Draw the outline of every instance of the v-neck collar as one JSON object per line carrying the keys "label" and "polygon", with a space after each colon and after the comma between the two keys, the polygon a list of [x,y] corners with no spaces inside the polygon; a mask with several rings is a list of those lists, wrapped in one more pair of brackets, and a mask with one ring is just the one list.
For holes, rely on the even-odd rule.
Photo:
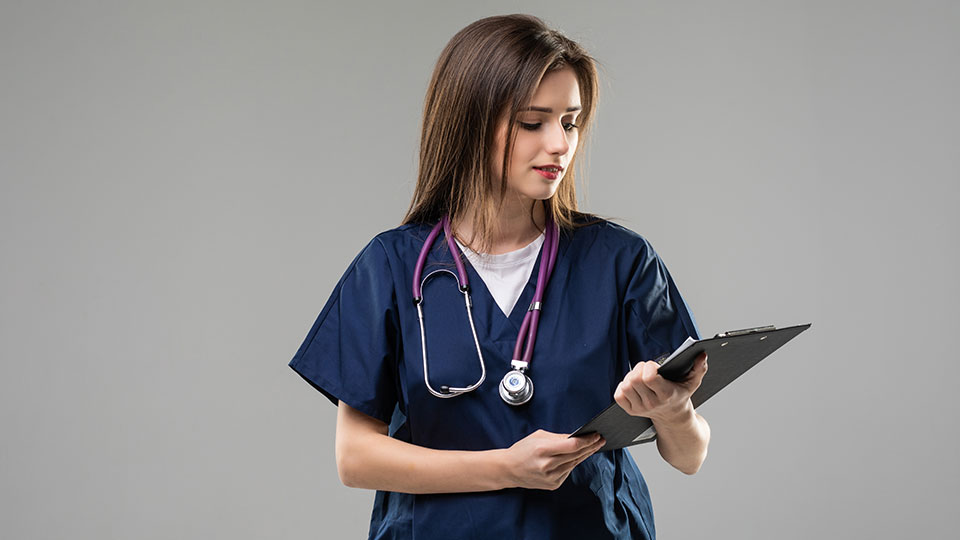
{"label": "v-neck collar", "polygon": [[[481,278],[467,258],[458,252],[458,257],[462,255],[470,285],[470,290],[474,322],[479,336],[504,347],[509,347],[511,352],[517,338],[522,321],[535,293],[536,283],[543,254],[542,246],[535,264],[520,296],[509,315],[504,314]],[[569,269],[565,254],[572,240],[572,233],[560,231],[557,259],[550,281],[544,295],[544,304],[547,308],[554,302],[559,303]],[[446,245],[445,239],[442,235],[436,241],[427,262],[428,267],[436,264],[454,266],[452,255]],[[538,334],[542,333],[545,325],[553,325],[549,318],[541,318]]]}
{"label": "v-neck collar", "polygon": [[488,287],[472,264],[466,259],[467,270],[471,284],[471,292],[473,296],[475,309],[480,303],[484,310],[484,319],[489,321],[490,337],[496,341],[504,338],[500,336],[504,331],[511,330],[514,338],[519,331],[525,313],[533,297],[535,290],[537,276],[539,272],[540,263],[543,253],[541,249],[530,275],[509,315],[505,314],[500,308]]}
{"label": "v-neck collar", "polygon": [[[524,318],[535,293],[540,266],[543,260],[544,250],[542,245],[537,259],[525,285],[510,314],[506,315],[500,308],[486,284],[466,256],[463,257],[471,284],[471,292],[473,299],[474,309],[478,308],[487,329],[489,339],[496,341],[508,341],[511,345],[515,342]],[[548,288],[544,295],[544,302],[550,302],[550,284],[564,281],[565,267],[563,256],[569,243],[568,235],[561,232],[558,248],[557,259]]]}

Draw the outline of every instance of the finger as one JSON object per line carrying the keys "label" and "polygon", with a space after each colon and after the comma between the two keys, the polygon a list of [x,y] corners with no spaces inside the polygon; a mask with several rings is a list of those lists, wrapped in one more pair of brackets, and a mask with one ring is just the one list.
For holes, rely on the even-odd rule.
{"label": "finger", "polygon": [[634,389],[643,401],[644,407],[643,411],[648,412],[659,405],[663,401],[655,392],[645,385],[642,385]]}
{"label": "finger", "polygon": [[706,370],[707,358],[707,352],[701,352],[694,360],[692,367],[688,376]]}
{"label": "finger", "polygon": [[572,470],[573,469],[563,472],[559,478],[558,478],[556,486],[558,488],[565,482]]}
{"label": "finger", "polygon": [[654,387],[666,381],[658,374],[657,366],[655,362],[647,362],[645,367],[638,382],[633,388],[640,396],[647,409],[653,408],[663,400],[663,394],[667,393],[665,389],[661,389],[659,394]]}
{"label": "finger", "polygon": [[583,451],[597,444],[597,442],[602,440],[601,434],[597,432],[574,438],[578,443],[576,448],[571,453],[575,453]]}
{"label": "finger", "polygon": [[[645,362],[644,369],[641,375],[641,381],[645,388],[649,390],[651,394],[651,398],[655,397],[657,402],[665,400],[672,392],[671,383],[662,377],[659,373],[659,365],[654,362]],[[637,389],[649,404],[648,394],[644,393],[641,389]]]}
{"label": "finger", "polygon": [[583,459],[585,459],[591,455],[599,451],[606,446],[607,442],[602,436],[595,444],[590,447],[589,451]]}
{"label": "finger", "polygon": [[574,462],[574,467],[575,467],[602,449],[606,444],[606,440],[600,440],[595,446],[591,447],[589,452],[587,452]]}
{"label": "finger", "polygon": [[684,383],[685,387],[696,389],[702,381],[708,369],[706,352],[703,352],[696,358],[693,366]]}
{"label": "finger", "polygon": [[562,455],[566,455],[579,452],[584,448],[591,446],[601,437],[599,433],[590,433],[592,434],[574,437],[570,437],[567,435],[559,435],[561,438],[548,448],[547,455],[553,456]]}
{"label": "finger", "polygon": [[630,414],[636,415],[645,410],[641,397],[629,382],[631,378],[629,375],[618,386],[614,394],[614,398],[618,405]]}
{"label": "finger", "polygon": [[573,454],[571,454],[570,460],[584,459],[588,457],[604,446],[606,442],[602,437],[598,437],[596,441],[588,446]]}
{"label": "finger", "polygon": [[594,442],[587,446],[569,454],[558,455],[554,457],[555,463],[562,463],[572,461],[580,458],[584,456],[588,456],[597,451],[597,450],[605,445],[605,440],[597,434],[598,436]]}
{"label": "finger", "polygon": [[571,470],[578,464],[587,459],[605,445],[606,441],[601,439],[594,444],[575,454],[571,455],[567,458],[558,458],[556,462],[547,470],[547,474],[555,474],[567,468]]}
{"label": "finger", "polygon": [[559,477],[565,477],[570,474],[575,467],[590,456],[584,456],[576,460],[572,460],[559,464],[551,470],[547,472],[548,477],[554,478]]}
{"label": "finger", "polygon": [[704,352],[698,357],[697,361],[696,368],[698,372],[701,379],[708,369],[708,356],[706,352]]}
{"label": "finger", "polygon": [[576,458],[567,463],[570,470],[574,469],[577,466],[589,458],[602,448],[606,444],[606,440],[601,440],[595,447],[591,447],[589,451],[584,453]]}

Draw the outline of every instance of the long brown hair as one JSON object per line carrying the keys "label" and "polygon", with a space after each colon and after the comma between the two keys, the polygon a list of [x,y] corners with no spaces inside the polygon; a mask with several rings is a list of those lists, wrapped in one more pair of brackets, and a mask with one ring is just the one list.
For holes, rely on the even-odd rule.
{"label": "long brown hair", "polygon": [[[519,112],[528,105],[545,73],[568,67],[572,68],[578,80],[582,110],[578,116],[579,136],[577,148],[555,195],[545,202],[547,210],[562,229],[571,229],[580,223],[575,187],[574,160],[583,146],[596,105],[598,80],[595,62],[580,45],[531,15],[508,15],[484,18],[465,27],[452,38],[440,55],[431,79],[424,103],[417,184],[404,223],[434,223],[447,213],[454,223],[470,208],[477,209],[473,229],[481,248],[489,241],[495,214],[506,193],[508,166]],[[497,126],[502,119],[508,120],[500,183],[495,182],[490,170]]]}

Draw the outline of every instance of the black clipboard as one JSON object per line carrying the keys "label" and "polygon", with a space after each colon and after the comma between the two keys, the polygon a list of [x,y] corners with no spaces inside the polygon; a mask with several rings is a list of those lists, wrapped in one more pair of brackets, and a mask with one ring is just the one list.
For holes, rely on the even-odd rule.
{"label": "black clipboard", "polygon": [[[659,374],[670,380],[682,380],[692,368],[695,358],[702,352],[707,352],[709,368],[699,388],[690,398],[695,409],[748,370],[792,339],[810,327],[810,323],[778,329],[768,326],[726,332],[707,339],[695,340],[690,339],[669,356],[660,360]],[[655,440],[656,432],[650,419],[630,415],[615,402],[606,409],[574,432],[571,437],[581,436],[596,432],[600,432],[607,441],[601,451],[618,449]]]}

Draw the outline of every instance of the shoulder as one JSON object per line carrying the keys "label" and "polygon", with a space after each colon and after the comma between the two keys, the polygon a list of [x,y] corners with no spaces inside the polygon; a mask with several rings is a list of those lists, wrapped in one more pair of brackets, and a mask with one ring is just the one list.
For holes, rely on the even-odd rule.
{"label": "shoulder", "polygon": [[408,257],[410,251],[419,251],[431,230],[433,226],[425,224],[412,223],[402,225],[379,233],[371,240],[366,249],[377,248],[391,258],[397,257],[404,258]]}
{"label": "shoulder", "polygon": [[429,231],[429,227],[421,234],[422,227],[418,225],[402,225],[392,229],[381,232],[368,241],[356,254],[344,273],[342,280],[348,279],[352,275],[357,273],[368,276],[371,272],[388,272],[392,273],[392,269],[401,267],[403,262],[409,259],[410,250],[418,250]]}
{"label": "shoulder", "polygon": [[610,255],[633,257],[642,256],[657,256],[650,243],[644,236],[624,226],[604,218],[590,215],[577,216],[576,227],[568,233],[571,239],[571,244],[575,249],[598,250]]}

